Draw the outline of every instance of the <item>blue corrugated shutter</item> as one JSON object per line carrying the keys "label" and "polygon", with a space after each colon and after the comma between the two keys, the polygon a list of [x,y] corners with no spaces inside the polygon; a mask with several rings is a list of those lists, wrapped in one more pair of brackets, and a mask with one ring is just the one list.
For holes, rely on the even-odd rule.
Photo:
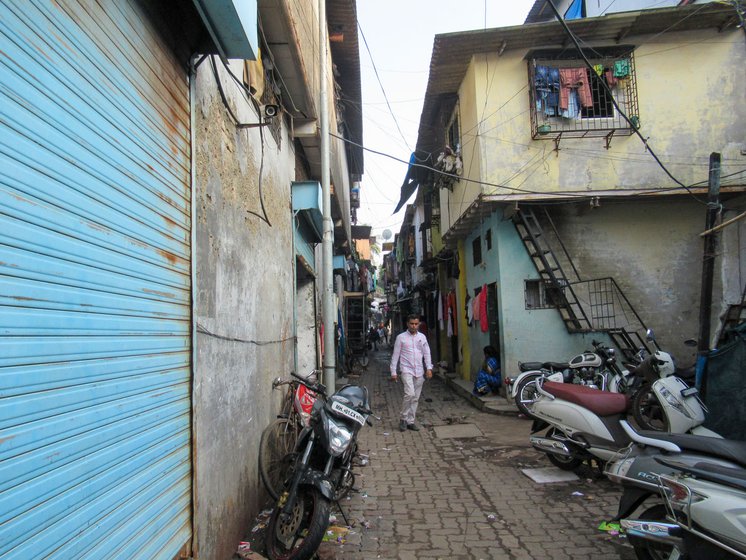
{"label": "blue corrugated shutter", "polygon": [[4,558],[174,558],[191,537],[190,358],[190,145],[188,85],[186,72],[136,2],[112,1],[97,2],[4,0],[0,4],[0,556]]}

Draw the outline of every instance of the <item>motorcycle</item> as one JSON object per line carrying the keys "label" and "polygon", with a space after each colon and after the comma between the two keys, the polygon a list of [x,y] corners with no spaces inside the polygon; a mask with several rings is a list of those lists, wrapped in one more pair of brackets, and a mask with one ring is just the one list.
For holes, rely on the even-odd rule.
{"label": "motorcycle", "polygon": [[[573,470],[586,460],[593,458],[604,463],[615,457],[619,450],[629,445],[631,439],[620,422],[626,418],[630,403],[629,395],[598,390],[584,386],[546,381],[539,379],[537,383],[538,398],[530,405],[530,415],[535,418],[531,433],[535,434],[545,428],[549,428],[544,436],[530,435],[530,443],[537,449],[546,453],[552,463],[565,470]],[[669,392],[659,404],[661,416],[665,417],[669,426],[676,429],[678,433],[687,433],[716,438],[721,438],[718,434],[702,426],[705,417],[703,408],[695,392],[685,390],[677,393]],[[657,359],[654,354],[647,357],[639,367],[645,370]]]}
{"label": "motorcycle", "polygon": [[[605,472],[609,479],[622,485],[624,489],[617,516],[625,530],[638,558],[746,558],[746,536],[743,529],[746,521],[746,443],[729,440],[680,434],[669,434],[635,431],[623,420],[623,427],[632,440],[632,444],[607,464]],[[664,496],[668,506],[658,503],[646,509],[634,519],[630,517],[650,496]]]}
{"label": "motorcycle", "polygon": [[506,377],[505,382],[508,392],[515,402],[520,412],[530,417],[529,406],[537,396],[536,381],[540,379],[561,383],[573,383],[603,390],[612,390],[616,392],[625,392],[628,374],[616,364],[615,351],[602,343],[594,340],[593,342],[594,352],[584,352],[573,357],[567,362],[533,362],[519,363],[520,374],[516,378]]}
{"label": "motorcycle", "polygon": [[354,486],[353,466],[357,456],[357,436],[363,425],[372,425],[368,417],[372,415],[367,388],[353,385],[345,385],[329,397],[323,385],[310,382],[292,373],[304,385],[317,395],[311,411],[310,423],[301,431],[291,458],[283,463],[289,466],[281,478],[283,489],[270,517],[266,538],[266,551],[270,560],[304,560],[312,557],[323,539],[328,524],[332,501],[338,503]]}

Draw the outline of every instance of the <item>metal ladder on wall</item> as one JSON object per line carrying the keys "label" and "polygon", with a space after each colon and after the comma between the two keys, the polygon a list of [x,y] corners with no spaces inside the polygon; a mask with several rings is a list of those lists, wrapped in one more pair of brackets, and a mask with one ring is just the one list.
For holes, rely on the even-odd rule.
{"label": "metal ladder on wall", "polygon": [[587,332],[592,330],[592,326],[577,298],[567,277],[563,271],[555,254],[550,247],[543,230],[533,210],[529,206],[517,210],[513,218],[514,224],[542,280],[549,283],[554,289],[552,298],[555,303],[568,332]]}
{"label": "metal ladder on wall", "polygon": [[[563,271],[559,261],[551,246],[546,234],[532,208],[525,207],[517,210],[513,217],[513,221],[526,249],[542,279],[550,283],[555,289],[554,301],[568,331],[572,333],[596,331],[607,333],[617,348],[621,351],[625,358],[632,358],[642,347],[649,351],[647,341],[637,332],[631,332],[622,327],[615,326],[612,291],[609,282],[614,286],[630,311],[642,326],[642,320],[611,278],[601,279],[582,282],[566,250],[565,255],[577,278],[576,285],[589,284],[588,303],[593,317],[589,318],[578,298],[573,286]],[[554,231],[557,241],[565,249],[555,229]]]}

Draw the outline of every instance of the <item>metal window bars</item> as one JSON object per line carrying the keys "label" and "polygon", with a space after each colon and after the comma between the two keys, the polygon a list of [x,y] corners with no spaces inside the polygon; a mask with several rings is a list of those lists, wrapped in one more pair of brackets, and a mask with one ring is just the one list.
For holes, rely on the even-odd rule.
{"label": "metal window bars", "polygon": [[[604,137],[607,150],[614,135],[629,136],[640,126],[634,58],[630,52],[621,56],[608,56],[589,59],[595,70],[589,69],[583,60],[574,59],[536,58],[529,59],[530,111],[533,140],[554,140],[558,150],[561,138]],[[631,122],[624,118],[614,105],[605,84],[610,89],[615,101]]]}

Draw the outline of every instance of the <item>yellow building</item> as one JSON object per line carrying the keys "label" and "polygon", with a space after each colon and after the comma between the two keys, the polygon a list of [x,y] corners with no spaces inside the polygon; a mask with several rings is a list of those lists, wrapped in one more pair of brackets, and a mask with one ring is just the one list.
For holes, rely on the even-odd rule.
{"label": "yellow building", "polygon": [[[607,15],[568,22],[568,31],[559,21],[436,35],[416,152],[438,170],[419,183],[438,209],[439,229],[449,255],[457,255],[462,274],[454,274],[451,263],[440,270],[440,292],[456,292],[459,330],[450,360],[464,378],[473,378],[479,367],[483,345],[499,347],[504,375],[515,373],[518,361],[563,360],[589,347],[592,339],[605,336],[624,353],[638,347],[645,327],[655,327],[661,343],[685,365],[693,358],[683,339],[700,337],[699,308],[702,268],[702,244],[712,152],[720,155],[720,198],[723,221],[743,211],[746,180],[746,48],[733,7],[714,3]],[[711,341],[715,345],[722,315],[742,298],[743,225],[739,222],[721,231],[714,277]],[[488,290],[488,324],[469,321],[468,304],[484,289]]]}

